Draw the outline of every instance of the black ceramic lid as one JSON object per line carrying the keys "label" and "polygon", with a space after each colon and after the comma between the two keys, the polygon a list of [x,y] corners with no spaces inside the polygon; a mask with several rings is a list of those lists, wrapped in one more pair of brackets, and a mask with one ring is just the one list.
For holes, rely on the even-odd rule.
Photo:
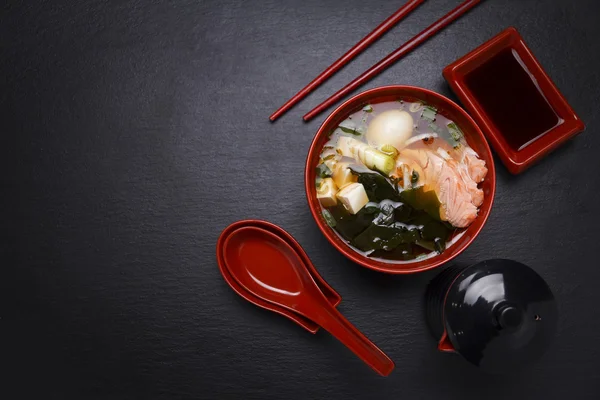
{"label": "black ceramic lid", "polygon": [[489,372],[507,372],[536,359],[543,353],[550,343],[556,331],[557,311],[553,294],[547,284],[535,271],[523,264],[510,260],[497,259],[481,262],[463,270],[450,287],[444,305],[444,316],[447,335],[455,350],[472,363]]}

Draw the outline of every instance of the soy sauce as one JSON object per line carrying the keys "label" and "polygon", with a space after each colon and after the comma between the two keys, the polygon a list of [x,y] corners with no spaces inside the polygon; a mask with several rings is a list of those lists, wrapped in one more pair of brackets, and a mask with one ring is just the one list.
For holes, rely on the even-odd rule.
{"label": "soy sauce", "polygon": [[515,151],[519,151],[557,126],[564,122],[556,113],[541,90],[537,82],[516,51],[510,48],[502,51],[482,65],[466,75],[465,80],[466,85],[476,98],[511,148]]}

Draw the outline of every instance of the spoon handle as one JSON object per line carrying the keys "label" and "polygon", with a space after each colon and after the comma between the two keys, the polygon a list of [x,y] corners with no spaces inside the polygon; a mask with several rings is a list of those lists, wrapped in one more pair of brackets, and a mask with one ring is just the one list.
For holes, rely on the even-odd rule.
{"label": "spoon handle", "polygon": [[321,327],[329,332],[352,351],[369,366],[378,373],[383,376],[388,376],[395,367],[394,362],[381,350],[346,319],[338,310],[327,303],[322,305],[322,311],[315,320]]}

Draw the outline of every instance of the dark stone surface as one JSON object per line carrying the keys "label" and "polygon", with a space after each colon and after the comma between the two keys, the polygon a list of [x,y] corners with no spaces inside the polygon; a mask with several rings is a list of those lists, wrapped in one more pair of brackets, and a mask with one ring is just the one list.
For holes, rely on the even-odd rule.
{"label": "dark stone surface", "polygon": [[[559,302],[560,326],[556,342],[540,362],[511,377],[485,376],[457,357],[438,353],[423,318],[422,295],[434,272],[407,277],[393,277],[371,272],[349,262],[326,243],[309,214],[303,189],[303,167],[309,144],[324,115],[307,125],[300,121],[303,113],[457,4],[458,0],[431,0],[274,125],[267,116],[403,2],[360,0],[176,1],[29,0],[11,1],[0,9],[0,131],[2,158],[0,293],[0,397],[7,399],[113,399],[154,398],[249,399],[386,398],[409,399],[600,399],[598,255],[600,140],[597,130],[600,117],[600,2],[593,0],[488,0],[366,86],[400,83],[422,86],[452,96],[440,73],[443,67],[508,26],[516,26],[589,129],[520,177],[511,176],[498,161],[497,201],[483,233],[457,261],[464,264],[495,257],[512,258],[532,266],[549,282]],[[309,334],[287,320],[245,302],[226,285],[218,272],[213,249],[222,228],[244,217],[265,219],[281,225],[298,239],[326,280],[344,296],[340,311],[397,362],[397,370],[387,379],[378,377],[327,333]]]}

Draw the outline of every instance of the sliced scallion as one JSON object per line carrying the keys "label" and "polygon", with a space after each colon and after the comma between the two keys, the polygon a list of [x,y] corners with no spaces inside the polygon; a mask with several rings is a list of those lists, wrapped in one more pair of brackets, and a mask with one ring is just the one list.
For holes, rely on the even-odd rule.
{"label": "sliced scallion", "polygon": [[[364,124],[359,125],[355,130],[354,134],[357,135],[365,135],[367,131],[367,127],[366,123],[362,123]],[[365,120],[364,122],[366,122]]]}
{"label": "sliced scallion", "polygon": [[453,122],[452,122],[447,125],[447,127],[449,132],[453,139],[458,142],[462,139],[464,135],[463,134],[459,127]]}
{"label": "sliced scallion", "polygon": [[352,120],[348,119],[346,119],[340,123],[338,127],[345,133],[346,133],[355,135],[360,134],[356,132],[356,125]]}
{"label": "sliced scallion", "polygon": [[420,111],[423,106],[423,104],[419,102],[415,102],[410,105],[409,110],[414,113]]}
{"label": "sliced scallion", "polygon": [[324,210],[323,209],[322,214],[327,224],[332,228],[336,226],[336,221],[332,215],[328,210]]}
{"label": "sliced scallion", "polygon": [[329,168],[328,166],[323,163],[320,163],[316,168],[317,176],[321,178],[325,178],[330,177],[332,176],[332,172]]}
{"label": "sliced scallion", "polygon": [[348,157],[352,157],[357,159],[364,164],[367,168],[376,170],[387,176],[392,172],[395,167],[395,159],[384,153],[372,147],[365,143],[350,137],[341,137],[338,141],[338,149],[342,149],[342,155]]}
{"label": "sliced scallion", "polygon": [[424,106],[422,112],[421,116],[422,118],[430,121],[431,122],[435,121],[437,113],[437,109],[433,107],[429,106]]}
{"label": "sliced scallion", "polygon": [[398,151],[394,146],[390,144],[385,144],[387,145],[383,145],[380,149],[380,151],[393,158],[396,158],[398,155]]}

